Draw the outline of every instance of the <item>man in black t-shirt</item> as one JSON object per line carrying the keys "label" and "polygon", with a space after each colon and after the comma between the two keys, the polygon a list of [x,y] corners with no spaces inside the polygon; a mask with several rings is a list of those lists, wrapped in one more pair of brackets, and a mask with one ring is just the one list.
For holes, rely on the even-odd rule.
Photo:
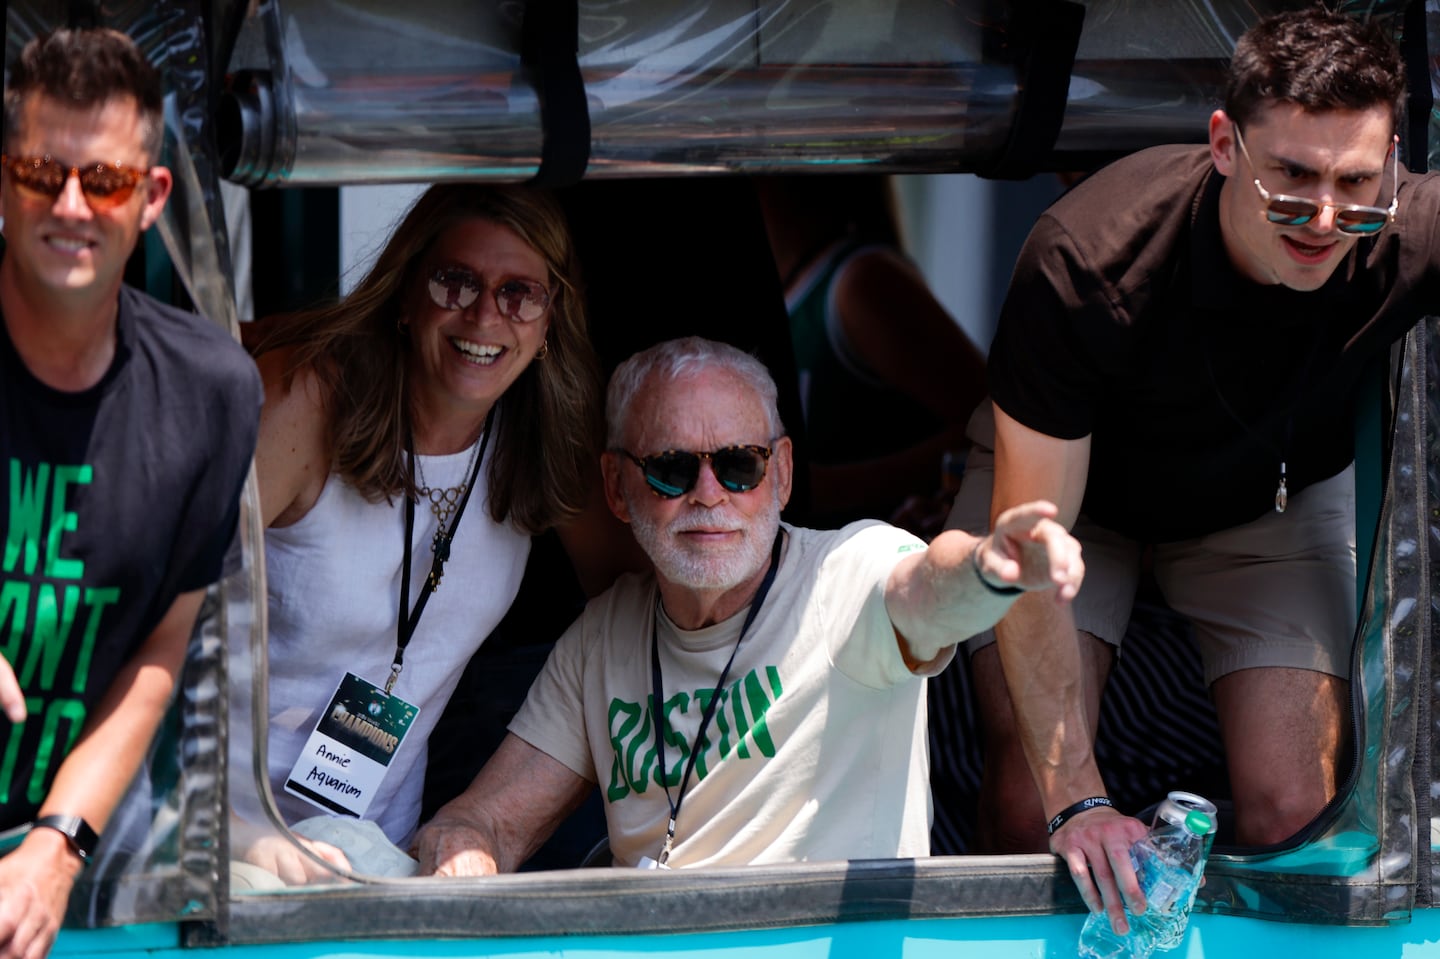
{"label": "man in black t-shirt", "polygon": [[1122,160],[1078,186],[1042,216],[1020,256],[991,353],[995,464],[991,516],[1019,501],[1052,500],[1084,546],[1087,580],[1071,610],[1023,596],[997,628],[998,642],[974,652],[973,667],[987,734],[984,821],[992,847],[1038,851],[1048,847],[1065,859],[1087,904],[1124,930],[1121,896],[1138,914],[1144,903],[1126,851],[1145,826],[1111,809],[1092,752],[1100,695],[1130,612],[1142,555],[1148,555],[1167,602],[1192,620],[1224,736],[1234,801],[1236,841],[1257,846],[1284,840],[1311,821],[1337,790],[1355,612],[1352,410],[1362,369],[1440,300],[1440,181],[1405,173],[1394,156],[1405,74],[1390,40],[1350,19],[1316,8],[1267,18],[1241,38],[1232,62],[1224,109],[1211,115],[1208,148],[1159,147]]}
{"label": "man in black t-shirt", "polygon": [[13,67],[6,96],[4,157],[0,164],[0,204],[6,244],[0,267],[0,617],[0,738],[0,829],[34,824],[17,847],[0,861],[0,953],[41,956],[54,939],[74,881],[141,762],[173,692],[206,587],[217,579],[238,518],[238,498],[254,447],[261,393],[255,367],[231,337],[203,319],[162,305],[122,284],[123,271],[141,233],[158,219],[173,184],[169,170],[156,164],[163,136],[161,78],[126,36],[109,30],[61,30],[28,43]]}

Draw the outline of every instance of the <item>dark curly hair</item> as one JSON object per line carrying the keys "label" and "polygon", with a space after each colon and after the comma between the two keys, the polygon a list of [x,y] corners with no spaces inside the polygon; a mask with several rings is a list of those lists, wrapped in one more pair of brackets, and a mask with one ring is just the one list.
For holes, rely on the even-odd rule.
{"label": "dark curly hair", "polygon": [[1266,16],[1240,38],[1233,55],[1223,105],[1228,118],[1245,128],[1261,107],[1269,103],[1291,103],[1310,113],[1340,110],[1364,111],[1381,105],[1390,111],[1394,130],[1400,127],[1404,108],[1405,74],[1402,58],[1393,41],[1377,23],[1364,23],[1320,6]]}

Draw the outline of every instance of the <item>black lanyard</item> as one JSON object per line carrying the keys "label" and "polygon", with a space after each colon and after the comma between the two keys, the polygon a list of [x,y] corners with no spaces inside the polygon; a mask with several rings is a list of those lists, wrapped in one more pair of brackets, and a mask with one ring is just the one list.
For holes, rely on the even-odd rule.
{"label": "black lanyard", "polygon": [[[412,637],[431,594],[437,590],[450,554],[450,547],[469,498],[477,482],[491,430],[494,414],[493,405],[486,419],[477,456],[464,493],[459,502],[448,528],[436,539],[432,564],[427,580],[427,588],[422,590],[407,619],[405,611],[411,609],[409,599],[415,507],[415,499],[407,494],[405,498],[405,529],[402,572],[397,619],[396,649],[390,675],[385,686],[385,694],[389,695],[403,668],[404,653]],[[413,442],[408,444],[408,468],[412,483],[415,476]]]}
{"label": "black lanyard", "polygon": [[652,648],[651,653],[654,720],[658,761],[659,780],[665,791],[670,810],[666,837],[657,861],[662,867],[667,862],[673,845],[678,817],[683,799],[709,724],[717,708],[721,694],[741,641],[758,613],[774,581],[778,568],[783,541],[783,530],[777,530],[769,567],[751,604],[727,663],[722,671],[702,717],[679,788],[679,798],[672,797],[667,782],[663,731],[664,727],[663,683],[659,656],[658,627],[659,611],[658,606],[652,626]]}

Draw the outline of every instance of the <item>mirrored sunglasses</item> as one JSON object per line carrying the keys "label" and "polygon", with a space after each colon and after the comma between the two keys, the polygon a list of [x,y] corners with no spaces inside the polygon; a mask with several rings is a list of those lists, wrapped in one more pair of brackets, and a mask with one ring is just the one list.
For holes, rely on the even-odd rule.
{"label": "mirrored sunglasses", "polygon": [[706,452],[669,450],[642,458],[624,449],[616,449],[639,466],[652,492],[661,498],[672,499],[690,492],[698,481],[702,460],[708,460],[718,482],[729,492],[744,492],[754,489],[763,481],[772,448],[756,445],[737,445]]}
{"label": "mirrored sunglasses", "polygon": [[[498,311],[509,319],[520,322],[531,322],[543,316],[550,301],[549,292],[539,283],[517,278],[502,280],[492,291]],[[435,270],[428,280],[428,292],[435,305],[445,310],[463,310],[474,304],[485,289],[483,280],[474,273],[465,269],[448,267]]]}
{"label": "mirrored sunglasses", "polygon": [[83,195],[92,209],[105,210],[118,206],[130,198],[135,188],[149,173],[149,168],[145,169],[95,162],[82,166],[69,165],[51,156],[15,157],[0,154],[0,162],[9,173],[17,190],[36,199],[54,201],[61,195],[70,177],[77,176]]}
{"label": "mirrored sunglasses", "polygon": [[[1319,216],[1325,207],[1335,210],[1335,229],[1341,233],[1360,236],[1374,235],[1394,220],[1398,207],[1398,152],[1392,145],[1392,201],[1388,208],[1383,208],[1353,204],[1328,203],[1291,195],[1268,193],[1256,175],[1253,182],[1263,202],[1267,221],[1280,226],[1302,226]],[[1253,172],[1256,168],[1244,144],[1240,129],[1236,124],[1235,131],[1237,144]]]}

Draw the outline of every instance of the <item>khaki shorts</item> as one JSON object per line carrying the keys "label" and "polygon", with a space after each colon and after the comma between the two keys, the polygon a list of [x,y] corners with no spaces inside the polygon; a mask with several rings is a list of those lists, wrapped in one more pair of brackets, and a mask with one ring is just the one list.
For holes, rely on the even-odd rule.
{"label": "khaki shorts", "polygon": [[[1285,514],[1270,512],[1249,523],[1190,540],[1155,545],[1152,552],[1154,577],[1169,607],[1192,620],[1207,685],[1229,672],[1258,667],[1292,667],[1348,678],[1357,612],[1353,466],[1292,496]],[[1118,648],[1128,625],[1141,571],[1142,544],[1091,523],[1082,514],[1071,531],[1082,546],[1087,575],[1073,606],[1077,627]],[[993,478],[993,422],[988,401],[978,410],[969,430],[975,445],[967,457],[963,481],[946,525],[976,533],[987,531]],[[967,640],[970,654],[994,641],[992,630]]]}

